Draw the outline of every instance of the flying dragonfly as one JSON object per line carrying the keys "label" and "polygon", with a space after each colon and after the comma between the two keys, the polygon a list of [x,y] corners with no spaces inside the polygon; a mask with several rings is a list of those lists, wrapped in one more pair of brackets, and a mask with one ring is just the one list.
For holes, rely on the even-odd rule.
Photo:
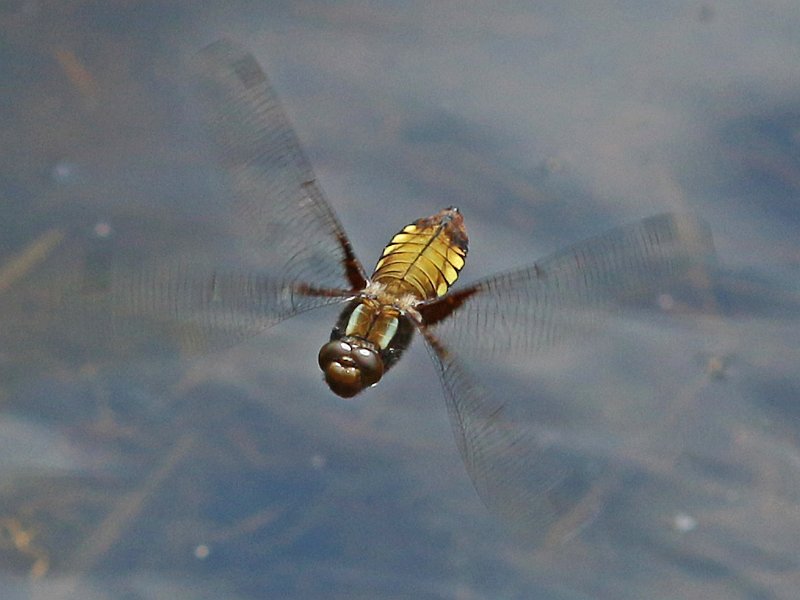
{"label": "flying dragonfly", "polygon": [[[253,271],[242,272],[192,259],[154,262],[134,275],[117,273],[102,261],[95,261],[94,270],[105,273],[91,295],[90,306],[107,306],[114,315],[141,316],[165,323],[188,323],[204,343],[213,338],[229,345],[301,312],[340,302],[345,306],[319,352],[318,362],[328,387],[338,396],[350,398],[377,384],[400,359],[416,334],[424,340],[441,379],[447,410],[460,453],[478,494],[490,508],[530,528],[542,530],[576,512],[580,500],[571,496],[581,474],[546,430],[516,424],[509,407],[512,398],[496,395],[481,377],[485,360],[513,363],[529,361],[540,350],[554,347],[560,339],[580,332],[635,298],[656,296],[671,283],[685,280],[714,254],[709,229],[697,216],[662,213],[563,249],[531,265],[453,288],[467,259],[468,239],[463,214],[453,206],[404,226],[387,244],[370,276],[362,266],[344,230],[325,197],[292,128],[259,64],[251,54],[229,41],[220,41],[199,52],[195,66],[197,89],[216,155],[224,170],[243,251],[255,257]],[[79,284],[73,297],[86,306],[86,285]]]}

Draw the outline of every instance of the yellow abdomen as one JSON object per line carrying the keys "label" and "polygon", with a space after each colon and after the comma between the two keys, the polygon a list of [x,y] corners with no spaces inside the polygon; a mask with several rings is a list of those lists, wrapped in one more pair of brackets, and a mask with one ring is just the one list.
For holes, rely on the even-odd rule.
{"label": "yellow abdomen", "polygon": [[468,241],[462,217],[457,208],[447,208],[430,217],[418,220],[402,229],[385,248],[372,276],[372,281],[383,283],[389,292],[410,294],[424,301],[444,295],[457,279],[464,265],[468,247]]}

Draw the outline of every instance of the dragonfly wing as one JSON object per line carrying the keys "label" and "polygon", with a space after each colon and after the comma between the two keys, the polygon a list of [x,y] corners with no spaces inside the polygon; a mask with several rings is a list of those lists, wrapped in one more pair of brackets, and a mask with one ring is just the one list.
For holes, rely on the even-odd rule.
{"label": "dragonfly wing", "polygon": [[[566,534],[593,519],[602,503],[611,462],[624,454],[626,425],[633,425],[635,411],[622,411],[604,422],[605,393],[600,385],[580,387],[572,381],[582,379],[581,372],[563,368],[558,346],[590,353],[593,342],[598,341],[596,353],[603,353],[602,337],[590,335],[624,306],[642,306],[642,299],[675,292],[687,281],[702,277],[702,268],[714,254],[707,226],[690,216],[663,215],[618,229],[561,251],[531,267],[487,279],[454,294],[456,301],[423,310],[423,318],[432,317],[432,326],[421,328],[439,370],[451,423],[462,458],[479,495],[490,508],[511,520],[526,536],[538,538]],[[638,411],[649,416],[644,402]],[[610,407],[621,400],[611,398]]]}
{"label": "dragonfly wing", "polygon": [[[42,349],[55,346],[66,348],[80,360],[100,358],[114,361],[185,353],[196,354],[225,348],[254,335],[299,312],[342,301],[340,295],[309,295],[300,290],[296,281],[282,281],[253,272],[224,268],[215,269],[190,257],[171,257],[161,262],[117,260],[115,251],[128,245],[120,239],[99,240],[52,231],[42,237],[59,240],[40,263],[0,292],[0,308],[9,317],[4,323],[0,337],[4,346],[20,349],[26,346]],[[5,287],[6,273],[13,279],[14,265],[41,246],[41,240],[7,262],[0,275],[0,288]]]}
{"label": "dragonfly wing", "polygon": [[425,305],[420,310],[425,322],[433,325],[437,334],[448,346],[480,356],[511,352],[522,355],[550,349],[566,338],[584,333],[600,323],[604,317],[626,306],[652,304],[682,285],[697,287],[714,261],[713,241],[708,226],[692,215],[662,214],[625,226],[561,250],[531,266],[488,278]]}
{"label": "dragonfly wing", "polygon": [[264,73],[253,56],[229,41],[222,40],[207,47],[198,54],[196,72],[202,117],[215,143],[216,155],[224,167],[225,188],[230,194],[231,214],[248,250],[261,259],[261,269],[271,268],[276,280],[309,282],[318,287],[342,289],[362,289],[366,282],[363,268],[355,257],[341,225],[326,200],[299,142]]}
{"label": "dragonfly wing", "polygon": [[518,422],[505,413],[506,399],[488,391],[464,365],[456,353],[451,352],[431,332],[423,331],[429,351],[437,367],[444,391],[446,405],[456,442],[468,473],[479,496],[488,508],[508,521],[529,540],[542,541],[549,534],[551,526],[579,507],[585,496],[573,487],[583,483],[579,477],[581,466],[578,462],[571,463],[564,454],[551,451],[548,436]]}
{"label": "dragonfly wing", "polygon": [[[130,206],[111,215],[109,222],[85,223],[85,212],[74,228],[60,228],[47,234],[46,258],[33,242],[31,251],[42,259],[35,270],[27,260],[27,283],[15,282],[0,301],[21,307],[36,323],[69,325],[71,340],[95,344],[102,337],[111,345],[125,345],[144,331],[152,332],[151,341],[177,332],[181,350],[204,350],[228,346],[298,312],[342,300],[365,285],[365,277],[340,224],[325,199],[301,147],[261,68],[252,56],[228,41],[219,42],[201,51],[191,66],[200,122],[211,141],[208,167],[211,198],[197,198],[189,208],[170,206],[156,209]],[[165,339],[163,344],[172,350],[173,342]]]}

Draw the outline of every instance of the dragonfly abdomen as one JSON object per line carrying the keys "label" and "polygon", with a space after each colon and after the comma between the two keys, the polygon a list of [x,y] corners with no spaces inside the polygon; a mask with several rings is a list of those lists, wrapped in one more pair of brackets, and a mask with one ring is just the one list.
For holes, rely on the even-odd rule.
{"label": "dragonfly abdomen", "polygon": [[408,225],[395,235],[384,250],[371,279],[392,289],[410,294],[422,301],[432,299],[444,295],[457,279],[464,265],[468,247],[468,240],[462,216],[456,208],[450,207],[432,216],[418,220]]}

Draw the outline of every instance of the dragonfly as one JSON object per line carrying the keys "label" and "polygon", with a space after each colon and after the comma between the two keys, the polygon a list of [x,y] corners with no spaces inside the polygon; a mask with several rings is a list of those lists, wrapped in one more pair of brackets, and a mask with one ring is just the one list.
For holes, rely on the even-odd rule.
{"label": "dragonfly", "polygon": [[64,302],[112,315],[111,330],[119,320],[145,318],[170,325],[188,326],[204,348],[235,343],[299,313],[333,304],[344,305],[328,339],[324,340],[316,360],[332,393],[349,399],[378,384],[402,357],[416,335],[424,341],[438,373],[458,450],[477,492],[488,508],[532,530],[542,531],[577,514],[581,502],[572,492],[581,473],[546,428],[516,423],[510,405],[523,399],[498,394],[482,375],[484,364],[521,364],[536,370],[535,357],[582,333],[639,298],[655,298],[670,286],[687,281],[714,256],[710,229],[698,216],[670,213],[650,217],[564,248],[532,264],[454,288],[467,259],[468,243],[464,215],[453,206],[407,224],[388,242],[371,274],[366,272],[341,224],[325,196],[284,110],[256,58],[233,42],[224,39],[200,51],[193,68],[201,112],[230,197],[225,198],[242,239],[240,253],[252,258],[252,268],[243,271],[190,256],[170,261],[157,257],[132,273],[88,252],[85,258],[85,274],[77,278],[71,291],[59,292]]}

